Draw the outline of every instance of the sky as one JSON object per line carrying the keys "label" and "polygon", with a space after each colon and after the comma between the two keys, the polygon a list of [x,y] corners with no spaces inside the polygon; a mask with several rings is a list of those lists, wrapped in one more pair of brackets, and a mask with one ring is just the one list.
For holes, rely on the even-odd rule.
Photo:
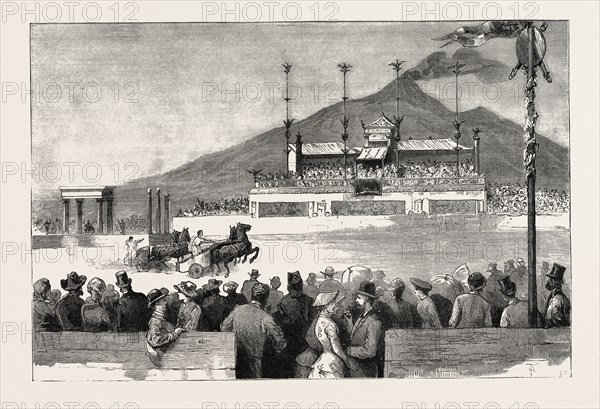
{"label": "sky", "polygon": [[[290,75],[291,116],[299,120],[342,99],[342,77],[336,65],[344,61],[353,67],[348,76],[347,93],[350,98],[359,98],[375,92],[395,79],[395,73],[388,64],[396,59],[406,60],[403,67],[410,70],[433,52],[446,51],[451,56],[461,46],[453,45],[440,49],[441,43],[430,40],[474,22],[428,23],[355,23],[332,22],[328,23],[278,23],[246,24],[224,23],[104,24],[33,25],[31,61],[34,96],[32,103],[32,133],[33,159],[47,174],[37,187],[46,188],[66,185],[119,184],[131,179],[168,171],[202,155],[220,150],[282,125],[285,117],[285,75],[281,64],[287,62],[293,65]],[[554,81],[549,85],[540,77],[538,90],[539,132],[563,145],[568,145],[568,23],[550,21],[546,36],[548,49],[545,59]],[[484,83],[476,74],[462,76],[463,92],[458,102],[463,110],[481,105],[520,124],[523,120],[522,88],[525,79],[520,73],[514,81],[501,80]],[[478,48],[484,58],[500,61],[510,69],[516,62],[514,39],[495,39]],[[453,110],[455,102],[452,77],[418,81],[422,89]]]}

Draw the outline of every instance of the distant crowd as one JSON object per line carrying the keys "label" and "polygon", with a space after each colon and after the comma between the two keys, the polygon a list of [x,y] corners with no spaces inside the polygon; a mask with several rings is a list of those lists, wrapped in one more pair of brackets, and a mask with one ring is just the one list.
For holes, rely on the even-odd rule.
{"label": "distant crowd", "polygon": [[[444,161],[428,160],[414,163],[410,161],[402,164],[400,168],[399,177],[406,178],[451,178],[456,176],[456,161]],[[469,159],[460,161],[460,176],[465,177],[477,176],[473,165]]]}
{"label": "distant crowd", "polygon": [[[335,277],[337,273],[331,266],[321,272],[325,279],[317,286],[317,275],[311,272],[304,281],[299,271],[287,272],[287,294],[279,290],[282,282],[278,276],[271,278],[268,285],[260,282],[258,270],[252,270],[238,293],[239,283],[212,278],[199,289],[191,280],[174,285],[174,292],[166,288],[153,289],[146,295],[133,290],[133,281],[125,271],[116,272],[114,286],[97,277],[87,281],[87,277],[72,272],[59,282],[66,295],[52,289],[49,281],[43,277],[33,284],[33,323],[35,331],[145,332],[149,359],[157,364],[170,345],[185,331],[236,331],[236,375],[240,378],[302,378],[381,377],[383,373],[384,334],[386,330],[396,328],[475,328],[492,327],[520,328],[529,326],[526,297],[527,273],[523,260],[505,262],[504,272],[497,270],[495,262],[489,265],[487,278],[479,272],[471,273],[465,265],[458,268],[453,275],[432,276],[430,281],[448,291],[430,295],[433,286],[430,282],[413,277],[410,281],[417,303],[404,301],[405,282],[399,278],[387,283],[384,271],[350,271],[351,283],[343,286]],[[541,277],[547,296],[540,318],[544,328],[570,326],[570,301],[562,291],[566,267],[555,264],[550,271],[547,264]],[[90,296],[82,299],[84,285]]]}
{"label": "distant crowd", "polygon": [[237,197],[239,198],[224,199],[222,198],[217,201],[211,202],[201,201],[199,198],[191,210],[186,209],[184,210],[180,208],[176,214],[176,217],[191,217],[215,215],[246,214],[249,212],[249,201],[248,197]]}
{"label": "distant crowd", "polygon": [[[527,186],[519,184],[497,184],[487,186],[488,213],[506,213],[527,214]],[[547,213],[562,213],[569,212],[570,206],[570,197],[563,189],[560,193],[557,189],[549,189],[545,188],[536,190],[536,212],[540,214]]]}

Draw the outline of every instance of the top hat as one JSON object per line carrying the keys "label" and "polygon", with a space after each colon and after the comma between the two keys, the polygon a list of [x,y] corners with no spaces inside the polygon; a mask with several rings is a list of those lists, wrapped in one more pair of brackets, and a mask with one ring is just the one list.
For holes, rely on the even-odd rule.
{"label": "top hat", "polygon": [[227,292],[227,290],[231,289],[235,291],[239,286],[239,284],[233,281],[229,281],[224,284],[223,285],[223,290]]}
{"label": "top hat", "polygon": [[197,294],[197,288],[196,284],[190,281],[183,281],[179,284],[177,284],[173,286],[177,291],[189,297],[194,297],[199,294]]}
{"label": "top hat", "polygon": [[61,287],[66,291],[75,290],[81,288],[88,278],[84,275],[78,275],[75,271],[71,271],[73,272],[69,273],[66,279],[60,279]]}
{"label": "top hat", "polygon": [[510,278],[510,274],[500,279],[498,279],[498,282],[500,286],[499,291],[503,294],[507,296],[514,296],[516,292],[516,283],[512,282]]}
{"label": "top hat", "polygon": [[258,270],[256,269],[252,269],[250,273],[248,273],[252,278],[256,278],[260,276],[260,274]]}
{"label": "top hat", "polygon": [[204,290],[209,291],[218,289],[223,282],[221,280],[213,279],[209,279],[207,284],[204,284],[202,287]]}
{"label": "top hat", "polygon": [[317,295],[313,304],[314,307],[325,306],[332,302],[338,302],[345,298],[345,296],[338,298],[340,294],[340,290],[338,290],[334,292],[324,293],[320,293]]}
{"label": "top hat", "polygon": [[418,278],[413,277],[409,279],[415,289],[425,291],[431,291],[433,286],[429,283],[425,281]]}
{"label": "top hat", "polygon": [[560,281],[564,281],[564,274],[567,268],[563,266],[556,263],[554,263],[551,271],[545,276],[556,279]]}
{"label": "top hat", "polygon": [[254,299],[254,297],[268,296],[270,290],[268,285],[261,283],[257,283],[252,287],[251,291],[251,295]]}
{"label": "top hat", "polygon": [[387,289],[387,290],[392,291],[394,291],[401,287],[405,288],[406,286],[405,282],[400,278],[395,278],[395,279],[391,281]]}
{"label": "top hat", "polygon": [[333,267],[329,266],[327,267],[326,267],[325,271],[323,271],[319,272],[327,277],[332,277],[338,273],[334,271]]}
{"label": "top hat", "polygon": [[479,272],[475,272],[471,274],[470,274],[467,281],[472,290],[475,291],[482,289],[486,285],[487,281],[485,277],[480,273]]}
{"label": "top hat", "polygon": [[149,307],[156,302],[161,299],[165,298],[169,293],[168,289],[164,288],[160,288],[162,289],[154,289],[150,291],[147,295],[148,301],[148,307]]}
{"label": "top hat", "polygon": [[376,291],[375,284],[369,281],[364,281],[360,283],[357,293],[363,295],[376,299],[380,297],[376,294]]}
{"label": "top hat", "polygon": [[121,288],[127,287],[131,285],[131,281],[128,277],[127,272],[124,270],[120,270],[122,271],[118,271],[115,275],[117,280],[116,285]]}

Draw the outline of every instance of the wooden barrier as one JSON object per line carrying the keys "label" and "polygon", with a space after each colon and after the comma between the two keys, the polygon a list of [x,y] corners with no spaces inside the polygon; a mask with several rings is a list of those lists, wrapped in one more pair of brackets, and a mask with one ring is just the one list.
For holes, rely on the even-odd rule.
{"label": "wooden barrier", "polygon": [[555,377],[570,376],[571,336],[570,328],[556,329],[516,329],[483,328],[477,329],[433,330],[388,330],[385,335],[385,359],[384,376],[390,378],[457,378],[483,376],[546,377]]}
{"label": "wooden barrier", "polygon": [[235,334],[230,332],[185,332],[176,340],[162,357],[159,366],[155,366],[147,356],[145,333],[104,333],[66,332],[38,332],[34,334],[33,356],[34,370],[34,380],[75,380],[79,379],[94,380],[188,380],[235,379]]}

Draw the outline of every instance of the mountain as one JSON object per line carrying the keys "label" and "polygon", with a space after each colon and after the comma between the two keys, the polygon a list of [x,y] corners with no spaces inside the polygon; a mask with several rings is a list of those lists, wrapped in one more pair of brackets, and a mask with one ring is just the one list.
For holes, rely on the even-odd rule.
{"label": "mountain", "polygon": [[[192,208],[197,198],[207,201],[245,195],[253,185],[252,176],[245,171],[251,169],[264,169],[263,173],[285,169],[284,126],[270,130],[224,150],[206,155],[168,172],[131,181],[115,189],[115,209],[116,217],[145,213],[147,187],[161,188],[162,193],[170,193],[172,213],[181,208]],[[480,107],[460,113],[460,120],[464,121],[460,143],[469,147],[473,145],[471,128],[481,128],[480,159],[482,171],[490,183],[500,182],[523,183],[523,144],[522,126],[499,116],[484,108]],[[402,138],[423,139],[452,137],[454,131],[452,124],[455,114],[434,98],[424,93],[414,79],[421,77],[410,70],[400,77],[400,113],[405,116],[401,126]],[[361,120],[367,123],[378,118],[383,111],[391,118],[395,112],[396,80],[379,91],[363,98],[347,101],[347,111],[350,119],[348,146],[363,146]],[[539,148],[537,159],[537,186],[567,190],[569,183],[569,160],[568,149],[543,136],[538,134]],[[341,141],[341,119],[342,107],[341,102],[322,109],[310,116],[291,125],[292,135],[301,132],[304,142],[318,142]]]}

